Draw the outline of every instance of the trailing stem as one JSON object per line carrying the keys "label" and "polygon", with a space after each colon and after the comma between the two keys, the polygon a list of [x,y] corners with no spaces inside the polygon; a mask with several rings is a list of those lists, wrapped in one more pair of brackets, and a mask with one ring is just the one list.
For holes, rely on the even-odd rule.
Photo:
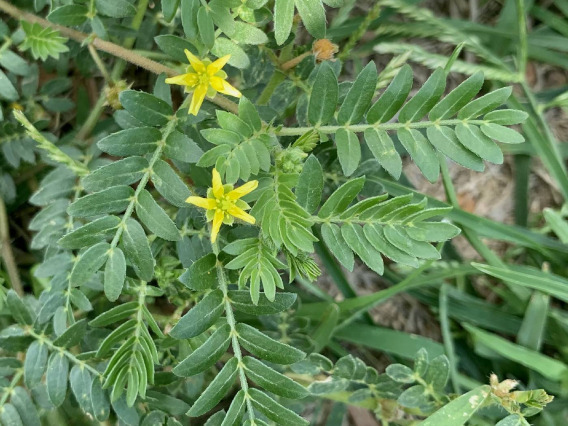
{"label": "trailing stem", "polygon": [[8,387],[4,388],[3,391],[2,397],[0,399],[0,409],[3,409],[4,404],[5,404],[15,388],[16,388],[23,375],[24,374],[23,369],[18,369],[20,370],[17,370],[13,378]]}
{"label": "trailing stem", "polygon": [[[235,358],[236,357],[238,362],[239,376],[241,387],[245,394],[245,401],[246,401],[249,418],[252,424],[255,424],[255,418],[253,409],[248,390],[248,385],[243,366],[243,357],[238,340],[236,328],[236,323],[233,310],[231,304],[228,294],[228,285],[222,263],[217,260],[216,269],[220,288],[224,295],[225,311],[228,325],[230,326],[231,332],[231,343]],[[217,257],[220,252],[219,246],[217,242],[211,243],[213,252]]]}
{"label": "trailing stem", "polygon": [[[164,73],[169,76],[174,76],[179,73],[173,69],[143,56],[129,49],[123,47],[114,43],[103,40],[93,35],[86,34],[73,29],[52,23],[33,14],[23,11],[4,0],[0,0],[0,10],[15,18],[38,24],[45,28],[48,27],[56,30],[65,36],[80,43],[90,43],[98,50],[104,51],[128,62],[143,68],[155,74],[160,74]],[[230,112],[237,113],[239,108],[235,103],[218,94],[214,98],[206,98],[211,102]]]}
{"label": "trailing stem", "polygon": [[419,122],[397,123],[381,123],[367,124],[345,125],[311,126],[313,127],[285,127],[274,129],[274,134],[281,136],[293,136],[302,135],[314,129],[321,133],[332,134],[336,133],[341,128],[350,130],[357,133],[362,132],[368,129],[397,130],[402,128],[413,129],[418,129],[439,126],[454,126],[458,124],[465,124],[480,125],[488,123],[486,120],[471,120],[450,119],[443,120]]}
{"label": "trailing stem", "polygon": [[27,332],[28,334],[44,344],[53,351],[60,352],[72,362],[77,365],[81,367],[86,369],[97,377],[102,377],[101,373],[81,360],[76,357],[70,352],[61,347],[57,346],[51,341],[47,339],[45,335],[41,334],[37,334],[31,327],[28,327]]}
{"label": "trailing stem", "polygon": [[14,257],[10,241],[8,218],[4,201],[0,196],[0,253],[10,280],[11,285],[14,290],[20,296],[24,295],[22,284],[19,275],[17,266]]}
{"label": "trailing stem", "polygon": [[126,221],[131,217],[137,202],[139,194],[144,190],[151,176],[154,164],[159,160],[165,147],[165,142],[168,136],[175,128],[177,121],[174,117],[167,125],[163,132],[161,139],[149,162],[149,166],[141,179],[131,200],[122,218],[121,223],[118,228],[111,243],[111,250],[117,247],[126,225]]}

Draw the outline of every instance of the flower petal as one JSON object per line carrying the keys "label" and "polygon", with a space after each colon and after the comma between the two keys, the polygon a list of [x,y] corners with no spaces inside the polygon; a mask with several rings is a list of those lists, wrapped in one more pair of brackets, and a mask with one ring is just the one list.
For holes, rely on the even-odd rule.
{"label": "flower petal", "polygon": [[254,190],[258,187],[258,181],[256,180],[252,180],[254,181],[250,181],[231,191],[227,194],[228,198],[232,200],[236,200],[246,195]]}
{"label": "flower petal", "polygon": [[224,80],[221,78],[217,76],[211,76],[209,79],[210,86],[217,91],[225,90],[224,89],[224,83],[223,85]]}
{"label": "flower petal", "polygon": [[211,241],[213,244],[216,240],[218,233],[223,222],[224,215],[223,211],[219,210],[216,210],[215,213],[213,220],[211,231]]}
{"label": "flower petal", "polygon": [[202,73],[206,72],[206,68],[204,64],[198,57],[193,54],[187,49],[184,50],[184,51],[187,58],[190,64],[194,70],[198,73]]}
{"label": "flower petal", "polygon": [[223,80],[223,86],[224,86],[223,90],[219,90],[219,92],[227,95],[239,98],[242,96],[241,92],[225,80]]}
{"label": "flower petal", "polygon": [[184,74],[172,77],[165,79],[166,84],[173,84],[192,87],[196,85],[198,78],[196,74],[192,73],[186,73],[188,74]]}
{"label": "flower petal", "polygon": [[230,55],[226,55],[222,57],[214,61],[214,62],[207,66],[207,73],[211,76],[212,76],[222,69],[226,64],[230,58],[232,56]]}
{"label": "flower petal", "polygon": [[196,88],[193,94],[189,110],[189,114],[197,115],[202,104],[205,98],[207,92],[208,86],[207,84],[199,84]]}
{"label": "flower petal", "polygon": [[194,196],[191,196],[186,199],[186,203],[187,203],[209,210],[215,209],[216,205],[216,201],[212,199]]}
{"label": "flower petal", "polygon": [[235,88],[225,80],[220,77],[216,76],[210,76],[210,82],[211,86],[221,93],[239,98],[241,97],[241,92]]}
{"label": "flower petal", "polygon": [[212,187],[213,195],[218,199],[224,196],[224,189],[219,172],[214,168],[212,172]]}
{"label": "flower petal", "polygon": [[251,224],[255,224],[256,221],[254,217],[241,209],[235,206],[231,206],[227,211],[229,214],[238,219],[240,219],[246,222]]}

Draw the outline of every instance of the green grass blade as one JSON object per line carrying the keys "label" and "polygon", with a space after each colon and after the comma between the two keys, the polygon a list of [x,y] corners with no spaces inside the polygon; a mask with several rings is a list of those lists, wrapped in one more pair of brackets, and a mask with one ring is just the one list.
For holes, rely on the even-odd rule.
{"label": "green grass blade", "polygon": [[443,345],[424,337],[376,326],[371,326],[359,323],[346,327],[338,332],[335,337],[341,340],[362,345],[377,350],[400,356],[406,359],[413,359],[420,348],[425,348],[432,358],[445,353]]}
{"label": "green grass blade", "polygon": [[505,358],[515,362],[535,371],[552,380],[557,381],[561,380],[563,376],[568,375],[568,366],[560,361],[513,343],[503,338],[475,327],[467,324],[462,324],[478,344],[484,345]]}
{"label": "green grass blade", "polygon": [[568,279],[527,266],[515,265],[514,270],[501,267],[497,267],[475,263],[471,264],[480,271],[487,274],[500,279],[512,285],[519,285],[524,287],[541,291],[567,303],[568,301]]}

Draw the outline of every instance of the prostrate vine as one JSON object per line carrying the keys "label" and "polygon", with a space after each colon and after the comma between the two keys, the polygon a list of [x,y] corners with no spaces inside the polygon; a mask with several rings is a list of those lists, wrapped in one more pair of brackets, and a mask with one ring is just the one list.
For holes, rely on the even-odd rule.
{"label": "prostrate vine", "polygon": [[[566,316],[553,298],[566,302],[566,209],[544,211],[545,228],[528,221],[528,204],[520,207],[515,227],[477,216],[464,210],[450,176],[449,160],[476,173],[485,171],[485,162],[502,165],[506,155],[516,155],[517,187],[528,189],[530,156],[537,154],[562,194],[568,194],[568,179],[559,148],[544,118],[547,108],[567,106],[563,93],[534,94],[527,81],[528,60],[543,40],[566,44],[554,31],[566,32],[541,4],[525,12],[523,1],[505,2],[517,9],[518,33],[509,34],[507,16],[491,34],[508,38],[501,50],[484,42],[477,23],[470,26],[440,18],[408,1],[375,1],[363,17],[364,2],[329,0],[167,0],[15,1],[0,0],[0,197],[0,254],[7,273],[0,274],[0,422],[4,425],[90,423],[175,426],[193,422],[224,426],[342,424],[351,406],[366,409],[384,425],[460,426],[469,421],[502,426],[525,425],[554,399],[544,389],[552,389],[564,403],[568,368],[560,343],[568,338]],[[448,204],[411,188],[405,161],[416,165],[427,182],[443,184]],[[399,40],[403,36],[429,38],[456,46],[450,57]],[[374,308],[403,292],[395,321],[379,324]],[[469,264],[450,241],[461,233],[483,259]],[[412,326],[416,305],[435,326],[432,334]],[[421,63],[433,71],[418,88],[409,61]],[[500,257],[481,237],[500,239],[516,245]],[[526,14],[552,25],[528,35]],[[368,58],[371,52],[390,52],[382,67]],[[513,38],[520,46],[509,59]],[[561,1],[549,7],[568,12]],[[476,63],[467,62],[461,55],[475,55]]]}

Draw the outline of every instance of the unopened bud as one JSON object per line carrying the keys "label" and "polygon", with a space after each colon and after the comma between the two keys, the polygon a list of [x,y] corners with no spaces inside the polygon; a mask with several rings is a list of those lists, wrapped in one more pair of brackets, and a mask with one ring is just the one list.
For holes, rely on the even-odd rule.
{"label": "unopened bud", "polygon": [[106,104],[110,106],[113,110],[118,110],[123,109],[119,99],[119,96],[121,92],[130,88],[131,86],[125,80],[120,80],[111,86],[107,86],[105,89]]}
{"label": "unopened bud", "polygon": [[338,46],[327,39],[319,39],[314,42],[312,48],[313,53],[315,56],[317,62],[320,62],[334,59],[334,54],[338,52]]}
{"label": "unopened bud", "polygon": [[303,165],[303,161],[308,155],[299,148],[295,147],[290,147],[278,153],[276,160],[277,167],[281,169],[284,173],[297,173],[301,172]]}

